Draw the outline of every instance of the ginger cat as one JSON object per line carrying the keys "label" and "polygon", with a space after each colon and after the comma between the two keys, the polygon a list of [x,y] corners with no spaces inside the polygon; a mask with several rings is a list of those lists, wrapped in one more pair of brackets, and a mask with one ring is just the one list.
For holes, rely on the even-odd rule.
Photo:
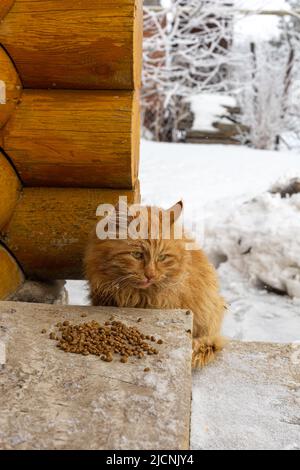
{"label": "ginger cat", "polygon": [[[210,264],[205,254],[200,249],[186,250],[186,243],[192,240],[186,236],[177,240],[172,229],[170,239],[165,239],[161,236],[162,232],[158,227],[158,239],[152,239],[149,227],[148,239],[115,239],[99,240],[94,229],[87,247],[85,259],[85,273],[90,285],[90,297],[94,306],[110,306],[136,308],[179,309],[191,310],[194,314],[193,337],[193,367],[200,367],[204,366],[213,360],[218,352],[223,349],[225,342],[220,333],[225,307],[224,299],[220,296],[217,277],[214,267]],[[175,206],[167,211],[156,208],[160,215],[152,213],[151,207],[146,208],[149,226],[161,227],[161,214],[169,216],[173,227],[177,222],[183,207],[179,202],[180,212],[173,217]]]}

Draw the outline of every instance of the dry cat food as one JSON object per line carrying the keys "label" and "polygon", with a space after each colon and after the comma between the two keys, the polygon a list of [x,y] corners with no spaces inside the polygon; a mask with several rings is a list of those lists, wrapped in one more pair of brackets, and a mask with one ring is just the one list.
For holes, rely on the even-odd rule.
{"label": "dry cat food", "polygon": [[120,321],[106,321],[105,325],[101,325],[96,321],[93,320],[87,323],[73,324],[68,321],[55,325],[58,329],[58,334],[51,332],[48,338],[58,341],[57,347],[66,352],[87,355],[93,355],[100,356],[103,361],[112,362],[114,354],[121,355],[121,363],[127,363],[131,356],[135,356],[140,359],[147,355],[158,355],[158,350],[146,341],[150,341],[160,345],[164,343],[161,339],[157,340],[154,336],[146,335],[142,334],[136,327],[128,327]]}

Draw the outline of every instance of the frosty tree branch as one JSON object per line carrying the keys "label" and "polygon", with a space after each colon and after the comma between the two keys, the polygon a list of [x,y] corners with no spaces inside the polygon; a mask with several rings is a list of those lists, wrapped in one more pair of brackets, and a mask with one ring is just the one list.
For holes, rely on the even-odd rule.
{"label": "frosty tree branch", "polygon": [[144,118],[145,127],[150,131],[156,140],[177,140],[179,135],[180,121],[185,118],[184,107],[184,99],[194,93],[198,93],[205,90],[213,90],[218,91],[226,89],[226,71],[228,67],[232,34],[231,17],[226,9],[226,14],[216,18],[215,12],[216,8],[226,4],[225,0],[200,1],[196,0],[174,0],[169,8],[161,9],[145,8],[144,26],[146,33],[144,44],[144,69],[143,86]]}
{"label": "frosty tree branch", "polygon": [[[187,121],[191,119],[191,115],[187,100],[191,95],[205,92],[212,93],[225,93],[235,96],[242,111],[242,123],[251,131],[243,137],[245,141],[256,147],[263,148],[274,148],[287,131],[298,134],[300,118],[300,56],[300,22],[298,18],[300,7],[298,0],[291,0],[293,11],[254,11],[238,10],[226,0],[172,0],[171,6],[167,8],[155,7],[145,8],[144,72],[143,79],[143,125],[146,136],[154,140],[177,141],[181,139],[181,130],[186,128]],[[258,14],[277,15],[281,20],[281,38],[272,42],[260,42],[251,49],[249,44],[236,44],[234,36],[234,19]]]}

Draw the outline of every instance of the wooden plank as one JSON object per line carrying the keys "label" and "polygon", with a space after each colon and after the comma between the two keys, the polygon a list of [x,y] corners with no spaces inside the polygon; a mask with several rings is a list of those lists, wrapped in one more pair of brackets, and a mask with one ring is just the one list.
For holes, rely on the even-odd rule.
{"label": "wooden plank", "polygon": [[14,212],[12,219],[2,235],[2,239],[18,260],[26,275],[31,278],[50,279],[83,279],[82,258],[88,237],[96,222],[96,209],[100,204],[107,203],[115,205],[120,195],[128,196],[128,203],[139,202],[139,186],[135,190],[129,191],[114,190],[41,188],[25,188]]}
{"label": "wooden plank", "polygon": [[140,152],[141,134],[141,119],[140,92],[135,92],[136,97],[133,101],[132,109],[131,122],[131,126],[132,130],[131,135],[131,147],[132,151],[131,162],[131,172],[133,183],[133,188],[139,176]]}
{"label": "wooden plank", "polygon": [[8,12],[12,6],[15,0],[1,0],[0,7],[0,20],[2,20]]}
{"label": "wooden plank", "polygon": [[1,93],[0,106],[0,129],[4,126],[12,114],[16,106],[20,99],[22,91],[21,83],[17,73],[10,59],[1,46],[0,47],[0,89]]}
{"label": "wooden plank", "polygon": [[[129,450],[175,450],[180,451],[189,449],[191,400],[191,336],[187,331],[192,329],[192,316],[181,310],[163,311],[154,310],[51,306],[4,302],[0,306],[0,343],[2,347],[2,361],[5,366],[1,373],[1,396],[0,409],[1,449],[12,450]],[[132,358],[124,365],[117,356],[111,363],[102,362],[99,357],[68,354],[56,348],[55,343],[40,332],[45,328],[49,333],[56,323],[65,319],[77,323],[94,320],[102,324],[112,318],[163,340],[163,344],[158,346],[159,354],[155,356],[147,356],[141,359]],[[83,320],[82,314],[88,315]],[[148,367],[150,372],[143,372]]]}
{"label": "wooden plank", "polygon": [[0,150],[0,230],[4,228],[11,218],[19,197],[20,196],[21,186],[19,179],[11,165]]}
{"label": "wooden plank", "polygon": [[2,133],[3,147],[14,163],[24,184],[28,186],[73,187],[133,188],[138,174],[140,120],[139,107],[139,93],[126,91],[42,91],[24,90],[21,101]]}
{"label": "wooden plank", "polygon": [[133,58],[134,80],[135,88],[141,88],[142,74],[143,50],[143,25],[144,21],[143,0],[136,0],[135,5],[135,13],[134,24],[135,22],[133,41]]}
{"label": "wooden plank", "polygon": [[20,285],[24,282],[24,276],[16,261],[0,243],[0,300],[4,299],[15,292]]}
{"label": "wooden plank", "polygon": [[229,124],[218,122],[213,122],[213,127],[219,131],[219,133],[226,137],[237,137],[243,133],[249,132],[250,130],[249,126],[237,123],[227,123]]}
{"label": "wooden plank", "polygon": [[[25,88],[90,89],[133,89],[140,86],[142,56],[141,52],[142,24],[142,0],[91,0],[87,2],[80,0],[48,0],[44,1],[30,0],[15,0],[15,3],[0,25],[0,41],[13,59]],[[140,44],[134,44],[138,37]]]}

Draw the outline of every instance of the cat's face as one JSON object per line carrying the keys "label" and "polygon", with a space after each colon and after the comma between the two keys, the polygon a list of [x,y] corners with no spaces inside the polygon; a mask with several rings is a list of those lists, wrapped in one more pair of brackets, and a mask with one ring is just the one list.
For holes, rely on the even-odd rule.
{"label": "cat's face", "polygon": [[168,240],[153,240],[121,241],[117,240],[110,243],[109,258],[109,269],[111,274],[121,287],[130,286],[136,289],[141,289],[145,290],[153,288],[157,288],[162,289],[180,282],[185,263],[186,253],[184,246],[180,241]]}
{"label": "cat's face", "polygon": [[[153,214],[150,207],[146,215],[148,223],[148,237],[141,239],[135,239],[129,238],[125,240],[116,239],[103,241],[96,240],[94,248],[90,253],[90,260],[92,257],[93,274],[97,276],[101,275],[101,282],[105,281],[108,284],[117,288],[125,288],[130,287],[135,289],[144,290],[163,289],[169,287],[175,287],[180,281],[185,271],[185,264],[189,255],[185,248],[185,242],[181,239],[175,239],[173,230],[168,240],[163,236],[161,228],[162,227],[161,214]],[[172,218],[171,229],[181,215],[182,205],[180,205],[177,215]],[[156,237],[153,238],[151,234],[152,227],[156,228]],[[167,213],[175,209],[173,207],[168,211],[163,211]]]}

